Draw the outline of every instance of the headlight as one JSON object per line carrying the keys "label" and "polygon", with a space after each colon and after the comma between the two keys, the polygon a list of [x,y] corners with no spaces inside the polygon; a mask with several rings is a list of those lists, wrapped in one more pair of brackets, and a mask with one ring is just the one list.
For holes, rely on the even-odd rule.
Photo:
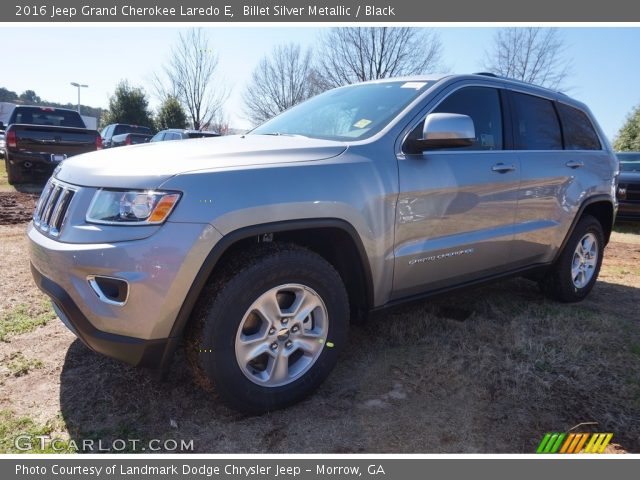
{"label": "headlight", "polygon": [[105,224],[132,224],[139,225],[160,224],[167,219],[180,197],[180,192],[145,191],[136,190],[130,191],[121,191],[100,189],[96,192],[89,207],[86,219],[89,222]]}

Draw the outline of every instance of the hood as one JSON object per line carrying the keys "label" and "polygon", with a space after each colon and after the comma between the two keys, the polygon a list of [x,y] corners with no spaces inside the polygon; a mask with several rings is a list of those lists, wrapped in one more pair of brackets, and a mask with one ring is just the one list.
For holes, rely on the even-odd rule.
{"label": "hood", "polygon": [[347,147],[345,143],[297,136],[241,135],[154,143],[113,148],[76,156],[66,160],[56,169],[55,176],[62,181],[81,186],[120,188],[155,188],[174,175],[201,170],[208,170],[232,167],[249,168],[253,166],[322,160],[336,156],[345,151]]}

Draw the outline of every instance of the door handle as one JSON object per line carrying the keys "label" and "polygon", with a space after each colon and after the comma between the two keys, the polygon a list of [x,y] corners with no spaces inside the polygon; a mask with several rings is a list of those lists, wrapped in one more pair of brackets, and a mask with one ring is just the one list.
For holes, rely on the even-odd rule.
{"label": "door handle", "polygon": [[491,169],[494,172],[501,173],[505,173],[516,170],[514,165],[506,165],[502,163],[498,163],[498,164],[493,165]]}
{"label": "door handle", "polygon": [[570,168],[574,169],[579,168],[584,166],[584,163],[580,161],[567,161],[565,165]]}

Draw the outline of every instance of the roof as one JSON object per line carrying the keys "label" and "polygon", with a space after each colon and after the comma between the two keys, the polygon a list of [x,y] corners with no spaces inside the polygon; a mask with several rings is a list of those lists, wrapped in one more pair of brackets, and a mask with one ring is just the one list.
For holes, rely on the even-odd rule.
{"label": "roof", "polygon": [[439,82],[443,81],[450,82],[454,82],[460,80],[492,80],[500,82],[506,87],[520,88],[539,95],[548,97],[572,104],[579,107],[584,110],[588,110],[585,104],[569,96],[564,93],[520,80],[501,76],[488,72],[480,72],[469,74],[441,74],[419,75],[396,77],[366,81],[362,83],[410,82]]}

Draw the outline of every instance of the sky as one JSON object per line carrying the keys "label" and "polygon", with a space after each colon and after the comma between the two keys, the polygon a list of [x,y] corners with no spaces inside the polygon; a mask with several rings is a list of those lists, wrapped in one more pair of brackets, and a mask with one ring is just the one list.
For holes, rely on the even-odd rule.
{"label": "sky", "polygon": [[[126,78],[131,85],[141,86],[148,92],[151,106],[156,108],[159,100],[152,95],[152,77],[168,61],[172,46],[185,28],[148,26],[114,27],[106,25],[89,28],[62,25],[54,27],[28,27],[0,26],[0,36],[5,39],[3,59],[0,65],[0,86],[20,93],[28,89],[34,90],[41,98],[64,103],[77,103],[77,88],[69,84],[73,82],[90,85],[81,91],[81,104],[106,108],[117,83]],[[637,53],[640,46],[640,27],[561,27],[560,32],[566,44],[565,58],[572,64],[571,76],[567,80],[569,95],[586,103],[591,109],[608,137],[612,140],[632,108],[640,103],[640,64]],[[263,56],[268,55],[275,45],[292,42],[311,47],[316,44],[325,28],[287,27],[226,26],[203,28],[210,39],[210,44],[219,54],[220,81],[231,91],[224,109],[232,127],[247,128],[249,124],[243,111],[242,93],[249,81],[251,73]],[[497,27],[456,27],[434,27],[443,44],[443,60],[448,72],[467,73],[482,71],[485,52],[491,46]]]}

